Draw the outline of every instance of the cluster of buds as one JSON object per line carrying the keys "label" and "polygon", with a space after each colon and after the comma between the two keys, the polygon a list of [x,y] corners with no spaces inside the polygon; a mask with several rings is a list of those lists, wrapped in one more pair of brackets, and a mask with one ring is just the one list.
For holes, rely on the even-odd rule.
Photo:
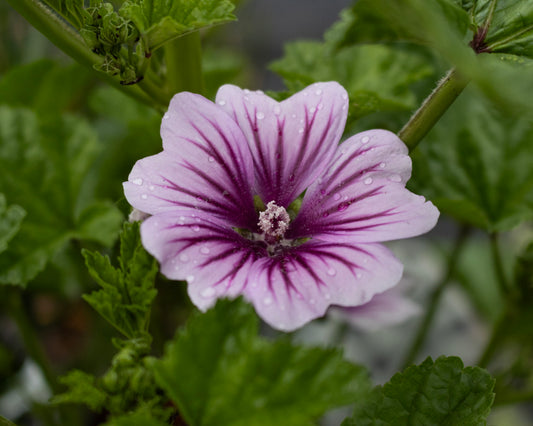
{"label": "cluster of buds", "polygon": [[113,76],[119,75],[121,79],[121,84],[127,85],[136,83],[142,80],[147,63],[147,59],[150,55],[145,48],[139,32],[131,20],[125,18],[115,11],[112,3],[102,3],[96,6],[92,6],[84,10],[83,17],[83,26],[80,30],[81,35],[88,46],[93,52],[103,57],[103,62],[94,67],[99,70]]}

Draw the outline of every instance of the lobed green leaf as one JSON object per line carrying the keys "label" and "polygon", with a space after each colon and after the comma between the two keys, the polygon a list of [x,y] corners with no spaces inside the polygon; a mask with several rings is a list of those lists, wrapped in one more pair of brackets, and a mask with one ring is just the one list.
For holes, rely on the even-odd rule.
{"label": "lobed green leaf", "polygon": [[120,10],[120,14],[133,22],[140,32],[148,47],[149,52],[153,51],[172,39],[201,28],[228,22],[235,19],[232,13],[235,4],[228,0],[177,0],[173,1],[163,0],[126,0]]}
{"label": "lobed green leaf", "polygon": [[433,201],[443,212],[491,232],[509,230],[520,223],[533,217],[533,170],[530,166],[533,162],[533,146],[530,142],[533,135],[533,128],[528,120],[508,116],[494,109],[474,96],[473,92],[466,92],[455,104],[427,137],[426,141],[413,154],[414,165],[413,178],[410,185]]}
{"label": "lobed green leaf", "polygon": [[308,348],[295,345],[283,339],[273,342],[264,341],[257,334],[257,319],[251,307],[240,300],[232,301],[223,300],[205,314],[195,316],[167,347],[162,359],[153,363],[156,380],[176,404],[185,421],[192,426],[199,425],[254,425],[265,426],[282,424],[307,425],[330,408],[351,403],[363,392],[368,389],[369,383],[366,372],[363,368],[344,361],[340,352],[332,349]]}
{"label": "lobed green leaf", "polygon": [[[10,201],[22,207],[28,213],[18,232],[11,241],[7,250],[0,255],[0,283],[24,285],[43,269],[46,264],[70,239],[84,239],[106,244],[113,242],[122,219],[121,213],[112,205],[101,204],[97,210],[91,203],[96,202],[89,173],[99,148],[95,135],[89,126],[81,119],[69,116],[43,118],[28,110],[0,106],[0,189]],[[94,224],[104,222],[107,226],[99,227]]]}
{"label": "lobed green leaf", "polygon": [[7,206],[6,200],[4,195],[0,193],[0,253],[6,250],[8,246],[8,242],[12,239],[19,230],[22,222],[26,214],[25,210],[20,207],[21,206],[15,205]]}
{"label": "lobed green leaf", "polygon": [[103,256],[97,252],[83,251],[87,267],[91,275],[102,289],[88,295],[84,295],[84,299],[102,316],[128,339],[132,339],[144,335],[147,331],[149,323],[151,306],[157,292],[154,286],[155,277],[157,273],[157,265],[155,261],[143,248],[140,239],[138,223],[131,224],[126,223],[120,237],[121,243],[118,269],[112,266],[109,257]]}
{"label": "lobed green leaf", "polygon": [[421,365],[409,367],[404,371],[393,376],[391,380],[383,386],[378,386],[369,394],[357,402],[353,416],[343,422],[343,426],[388,425],[400,426],[417,425],[451,425],[471,426],[484,425],[494,399],[493,389],[495,382],[488,372],[478,367],[465,367],[458,357],[440,357],[435,362],[429,357]]}

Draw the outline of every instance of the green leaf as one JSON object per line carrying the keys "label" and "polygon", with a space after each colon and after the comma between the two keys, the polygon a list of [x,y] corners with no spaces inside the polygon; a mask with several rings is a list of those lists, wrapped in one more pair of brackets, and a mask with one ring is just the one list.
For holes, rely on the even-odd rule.
{"label": "green leaf", "polygon": [[226,0],[177,0],[173,1],[163,0],[127,0],[122,6],[120,10],[121,15],[133,21],[147,44],[149,53],[172,39],[201,28],[231,21],[236,18],[231,14],[234,8],[233,2]]}
{"label": "green leaf", "polygon": [[11,69],[0,79],[0,103],[18,107],[26,107],[37,111],[41,114],[55,114],[68,109],[76,104],[81,90],[90,84],[90,71],[78,64],[74,64],[67,66],[61,66],[56,62],[48,59],[44,59],[32,63],[23,65]]}
{"label": "green leaf", "polygon": [[407,41],[430,46],[445,51],[466,45],[462,41],[466,33],[469,22],[468,14],[455,1],[449,0],[359,0],[349,9],[343,12],[341,23],[335,27],[335,36],[330,35],[332,41],[336,41],[338,46],[348,46],[354,44],[399,41]]}
{"label": "green leaf", "polygon": [[4,195],[0,193],[0,253],[6,250],[8,246],[8,243],[18,231],[23,220],[26,214],[25,210],[16,205],[7,206],[6,200]]}
{"label": "green leaf", "polygon": [[0,415],[0,426],[16,426],[16,424],[7,419]]}
{"label": "green leaf", "polygon": [[284,339],[273,342],[265,341],[257,335],[257,318],[251,307],[240,300],[232,301],[223,300],[205,314],[195,316],[167,347],[162,359],[155,362],[153,366],[157,382],[177,405],[185,421],[192,426],[201,425],[252,425],[264,426],[284,424],[307,425],[330,408],[351,403],[363,392],[367,390],[369,384],[367,374],[363,368],[344,361],[340,352],[333,349],[307,348],[295,345]]}
{"label": "green leaf", "polygon": [[460,220],[467,222],[491,232],[511,229],[520,223],[533,217],[533,146],[530,141],[533,136],[533,129],[531,123],[519,117],[509,117],[494,110],[474,96],[473,92],[466,91],[427,137],[425,142],[413,154],[414,168],[411,186],[434,202],[442,212],[450,214]]}
{"label": "green leaf", "polygon": [[[0,283],[24,285],[41,271],[49,260],[71,239],[84,239],[106,244],[112,242],[123,219],[117,208],[111,205],[104,209],[101,203],[98,211],[91,203],[95,202],[90,171],[99,147],[93,131],[83,120],[73,117],[53,118],[45,119],[28,110],[0,106],[0,189],[10,201],[22,207],[28,213],[19,231],[11,241],[7,250],[0,255]],[[107,226],[100,228],[94,225],[104,220]]]}
{"label": "green leaf", "polygon": [[343,422],[343,426],[388,425],[400,426],[417,425],[452,425],[471,426],[484,425],[494,399],[493,389],[495,382],[488,372],[478,367],[464,367],[462,361],[456,357],[440,357],[435,362],[429,357],[421,365],[408,367],[405,371],[394,375],[391,380],[382,387],[378,386],[368,395],[357,402],[353,417]]}
{"label": "green leaf", "polygon": [[132,339],[144,335],[147,331],[149,323],[151,306],[157,292],[154,286],[155,277],[157,273],[157,265],[155,261],[143,248],[140,239],[138,223],[132,224],[126,223],[120,238],[121,242],[119,261],[119,268],[113,267],[108,257],[97,252],[83,251],[87,266],[91,275],[102,288],[88,295],[84,295],[84,299],[102,316],[128,339]]}
{"label": "green leaf", "polygon": [[[159,416],[155,417],[153,413],[157,407],[155,408],[148,405],[144,405],[132,412],[121,416],[115,417],[105,423],[105,426],[168,426],[169,423],[161,420]],[[162,409],[157,409],[160,411]]]}
{"label": "green leaf", "polygon": [[107,394],[98,386],[96,378],[92,375],[83,372],[79,370],[72,370],[65,376],[59,379],[60,383],[61,383],[69,388],[68,392],[57,395],[53,397],[52,402],[55,404],[63,404],[68,403],[83,404],[88,406],[94,411],[100,411],[105,405],[107,397]]}
{"label": "green leaf", "polygon": [[533,58],[533,3],[529,1],[503,0],[475,0],[469,10],[476,29],[476,39],[480,47],[489,52],[504,53],[513,54]]}
{"label": "green leaf", "polygon": [[281,75],[290,92],[293,93],[316,81],[337,81],[347,89],[350,99],[349,121],[377,111],[395,111],[410,110],[416,107],[417,101],[410,88],[413,83],[431,75],[433,71],[423,58],[413,52],[395,50],[386,46],[372,45],[357,46],[335,51],[326,43],[312,42],[297,42],[286,45],[284,57],[271,65],[271,69]]}
{"label": "green leaf", "polygon": [[82,26],[83,18],[84,0],[44,0],[45,4],[46,3],[73,25],[75,27],[79,29]]}

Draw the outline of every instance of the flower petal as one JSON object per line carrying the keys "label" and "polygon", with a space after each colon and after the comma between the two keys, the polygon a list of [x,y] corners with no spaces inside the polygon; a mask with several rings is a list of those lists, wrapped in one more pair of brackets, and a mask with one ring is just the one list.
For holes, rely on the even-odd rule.
{"label": "flower petal", "polygon": [[182,211],[160,213],[147,219],[141,226],[141,234],[143,245],[160,263],[162,273],[168,278],[174,280],[186,280],[188,284],[188,293],[193,303],[203,311],[213,305],[217,298],[238,296],[249,283],[250,269],[261,250],[245,239],[228,226],[202,213],[195,213],[187,209]]}
{"label": "flower petal", "polygon": [[330,305],[356,306],[368,302],[375,294],[383,292],[394,285],[401,279],[402,265],[387,248],[378,244],[364,244],[357,246],[347,244],[311,240],[299,246],[288,248],[284,253],[276,257],[265,257],[257,259],[251,272],[250,284],[245,289],[245,294],[253,303],[258,314],[273,327],[285,331],[292,331],[313,319],[322,316]]}
{"label": "flower petal", "polygon": [[371,243],[410,237],[425,233],[435,226],[440,213],[432,203],[406,189],[405,184],[410,177],[411,169],[411,161],[407,154],[407,148],[397,136],[385,130],[372,130],[355,135],[339,145],[331,166],[307,191],[298,214],[287,234],[287,238],[297,238],[313,236],[323,239],[330,239],[363,243]]}
{"label": "flower petal", "polygon": [[251,192],[253,184],[252,158],[245,138],[238,126],[222,111],[214,104],[201,96],[188,93],[180,93],[173,98],[163,120],[161,129],[164,151],[158,154],[138,161],[124,184],[126,199],[136,208],[149,214],[153,214],[174,209],[191,208],[213,214],[238,227],[255,227],[257,221]]}
{"label": "flower petal", "polygon": [[332,307],[329,312],[332,316],[339,317],[353,326],[368,332],[375,331],[390,326],[398,324],[416,315],[420,314],[421,310],[420,306],[402,294],[398,289],[399,285],[373,297],[369,302],[363,305],[354,307]]}
{"label": "flower petal", "polygon": [[275,200],[277,205],[286,207],[315,180],[328,164],[342,135],[347,115],[348,97],[343,87],[334,82],[314,84],[284,101],[279,103],[260,92],[252,92],[230,85],[221,86],[216,97],[218,105],[222,106],[238,124],[247,138],[253,157],[256,182],[256,191],[265,203]]}

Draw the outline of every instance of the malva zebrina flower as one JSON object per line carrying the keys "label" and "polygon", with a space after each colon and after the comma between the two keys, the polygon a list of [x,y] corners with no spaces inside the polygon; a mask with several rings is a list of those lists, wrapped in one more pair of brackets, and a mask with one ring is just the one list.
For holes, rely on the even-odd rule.
{"label": "malva zebrina flower", "polygon": [[420,235],[434,227],[439,214],[433,204],[407,190],[405,184],[411,174],[411,162],[404,143],[390,131],[372,130],[357,134],[339,144],[347,118],[348,96],[343,87],[334,82],[316,83],[280,103],[260,92],[253,92],[229,85],[219,88],[215,104],[199,95],[184,92],[175,95],[162,121],[163,152],[137,161],[124,185],[126,198],[133,207],[150,215],[141,225],[142,244],[160,263],[162,273],[171,280],[187,280],[189,297],[198,308],[205,310],[219,298],[243,296],[253,304],[260,317],[276,329],[291,331],[324,314],[330,305],[359,306],[398,283],[403,266],[381,242]]}

